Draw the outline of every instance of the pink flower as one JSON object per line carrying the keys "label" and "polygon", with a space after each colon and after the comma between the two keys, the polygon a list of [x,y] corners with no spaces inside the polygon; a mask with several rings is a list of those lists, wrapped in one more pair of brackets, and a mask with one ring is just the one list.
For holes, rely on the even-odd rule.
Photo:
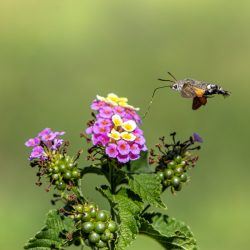
{"label": "pink flower", "polygon": [[123,107],[119,106],[115,106],[114,109],[114,113],[120,115],[122,117],[123,117],[125,113],[125,109]]}
{"label": "pink flower", "polygon": [[112,158],[116,158],[118,154],[117,147],[117,145],[113,143],[109,144],[106,148],[105,151],[108,156]]}
{"label": "pink flower", "polygon": [[130,152],[135,155],[139,155],[141,150],[138,144],[135,143],[131,145],[130,148]]}
{"label": "pink flower", "polygon": [[106,127],[112,126],[112,122],[111,119],[107,119],[99,118],[97,124],[98,122],[98,125]]}
{"label": "pink flower", "polygon": [[96,110],[98,110],[106,105],[106,103],[102,101],[96,100],[94,100],[91,105],[91,109]]}
{"label": "pink flower", "polygon": [[98,111],[100,111],[99,115],[101,116],[99,117],[106,118],[111,118],[114,113],[112,108],[107,106],[108,107],[103,107],[103,108]]}
{"label": "pink flower", "polygon": [[122,163],[127,163],[130,159],[129,155],[124,155],[118,154],[117,157],[118,161]]}
{"label": "pink flower", "polygon": [[130,153],[129,156],[130,160],[136,160],[140,158],[140,154],[134,154]]}
{"label": "pink flower", "polygon": [[93,126],[93,132],[96,134],[106,134],[110,132],[110,129],[109,128],[104,126],[100,126],[96,124]]}
{"label": "pink flower", "polygon": [[30,156],[30,160],[34,159],[35,158],[39,158],[43,155],[43,151],[44,152],[42,147],[41,146],[37,146],[35,147],[34,147],[32,151]]}
{"label": "pink flower", "polygon": [[91,126],[87,128],[86,131],[87,134],[92,134],[93,132],[93,126]]}
{"label": "pink flower", "polygon": [[123,140],[119,140],[117,143],[117,147],[119,154],[124,155],[128,155],[130,151],[130,147],[128,143],[127,142]]}
{"label": "pink flower", "polygon": [[40,139],[37,137],[33,138],[32,138],[25,142],[25,146],[30,147],[38,146],[40,143]]}
{"label": "pink flower", "polygon": [[145,144],[145,138],[142,136],[140,136],[136,138],[135,141],[137,144],[141,145],[141,146]]}
{"label": "pink flower", "polygon": [[38,136],[43,137],[41,136],[47,135],[53,131],[49,128],[46,128],[42,130],[38,135]]}

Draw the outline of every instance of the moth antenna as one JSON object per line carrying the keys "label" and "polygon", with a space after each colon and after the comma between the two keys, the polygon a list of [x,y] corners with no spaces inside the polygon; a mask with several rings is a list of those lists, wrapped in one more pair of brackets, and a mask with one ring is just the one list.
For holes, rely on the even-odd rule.
{"label": "moth antenna", "polygon": [[147,115],[153,102],[153,101],[156,91],[162,88],[171,87],[171,85],[167,85],[165,86],[161,86],[154,89],[150,102],[147,109],[142,118],[142,119],[146,119],[145,118]]}
{"label": "moth antenna", "polygon": [[158,78],[158,80],[162,81],[166,81],[170,82],[175,83],[175,81],[167,79]]}
{"label": "moth antenna", "polygon": [[169,76],[170,75],[176,82],[177,80],[171,72],[168,72]]}

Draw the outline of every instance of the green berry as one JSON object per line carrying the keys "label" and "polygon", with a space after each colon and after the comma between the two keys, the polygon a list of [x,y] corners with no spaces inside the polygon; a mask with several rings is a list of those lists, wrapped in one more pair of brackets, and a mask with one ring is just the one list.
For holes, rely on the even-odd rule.
{"label": "green berry", "polygon": [[180,182],[180,178],[175,176],[174,176],[171,181],[172,185],[175,187],[179,186]]}
{"label": "green berry", "polygon": [[103,248],[107,246],[107,243],[101,240],[99,240],[96,244],[97,247],[99,248]]}
{"label": "green berry", "polygon": [[69,163],[67,166],[68,169],[71,170],[74,168],[74,164],[73,163]]}
{"label": "green berry", "polygon": [[80,213],[84,212],[83,211],[83,206],[80,204],[78,204],[75,208],[76,211]]}
{"label": "green berry", "polygon": [[63,172],[66,170],[66,166],[63,164],[62,163],[59,167],[60,171]]}
{"label": "green berry", "polygon": [[100,235],[97,233],[93,231],[89,234],[88,238],[91,243],[95,243],[99,242],[100,238]]}
{"label": "green berry", "polygon": [[170,185],[170,181],[166,179],[164,180],[163,180],[162,184],[164,187],[168,187]]}
{"label": "green berry", "polygon": [[96,220],[99,221],[106,221],[107,219],[107,215],[105,211],[103,210],[101,210],[97,212],[96,216]]}
{"label": "green berry", "polygon": [[167,167],[164,171],[164,174],[165,178],[170,179],[173,175],[174,174],[173,170],[172,170],[168,168]]}
{"label": "green berry", "polygon": [[184,161],[181,161],[181,163],[179,165],[182,167],[186,165],[186,161],[182,160]]}
{"label": "green berry", "polygon": [[180,177],[181,182],[186,182],[188,178],[187,174],[185,173],[183,173]]}
{"label": "green berry", "polygon": [[113,233],[117,230],[117,226],[116,222],[111,220],[108,224],[107,227],[108,230],[112,233]]}
{"label": "green berry", "polygon": [[66,171],[63,176],[65,179],[70,179],[71,177],[71,172],[70,171]]}
{"label": "green berry", "polygon": [[98,210],[97,205],[95,203],[91,202],[88,204],[88,208],[90,209],[94,208]]}
{"label": "green berry", "polygon": [[89,221],[88,222],[84,222],[82,225],[82,231],[85,233],[89,233],[93,231],[95,226],[93,225],[95,224]]}
{"label": "green berry", "polygon": [[62,181],[57,181],[56,186],[57,189],[60,190],[64,190],[66,188],[66,184]]}
{"label": "green berry", "polygon": [[175,159],[176,164],[177,163],[181,163],[182,159],[182,158],[179,154]]}
{"label": "green berry", "polygon": [[181,175],[183,172],[183,168],[182,167],[178,167],[175,169],[175,173],[178,175]]}
{"label": "green berry", "polygon": [[58,180],[59,179],[59,175],[57,174],[53,174],[52,177],[54,180]]}
{"label": "green berry", "polygon": [[109,230],[105,230],[103,234],[101,236],[101,240],[104,241],[108,241],[112,239],[113,237],[113,232],[112,234]]}
{"label": "green berry", "polygon": [[79,213],[80,214],[75,214],[75,219],[77,220],[81,220],[83,216],[83,214]]}
{"label": "green berry", "polygon": [[72,177],[75,178],[79,178],[80,176],[80,172],[77,170],[73,170],[71,173]]}
{"label": "green berry", "polygon": [[182,189],[182,183],[179,183],[179,185],[175,187],[174,186],[174,190],[179,191]]}
{"label": "green berry", "polygon": [[53,168],[53,172],[56,173],[60,172],[59,171],[59,167],[58,166],[54,166]]}
{"label": "green berry", "polygon": [[89,212],[91,217],[94,218],[96,217],[97,213],[97,209],[95,208],[91,208]]}
{"label": "green berry", "polygon": [[95,223],[95,227],[94,228],[95,232],[100,234],[104,232],[106,229],[106,224],[104,222],[100,221],[99,221]]}
{"label": "green berry", "polygon": [[161,171],[157,172],[158,179],[159,178],[162,182],[164,179],[164,173]]}
{"label": "green berry", "polygon": [[90,221],[91,217],[89,212],[84,212],[82,215],[82,220],[85,221]]}
{"label": "green berry", "polygon": [[170,168],[174,168],[176,164],[174,161],[170,161],[172,162],[168,163],[168,165]]}

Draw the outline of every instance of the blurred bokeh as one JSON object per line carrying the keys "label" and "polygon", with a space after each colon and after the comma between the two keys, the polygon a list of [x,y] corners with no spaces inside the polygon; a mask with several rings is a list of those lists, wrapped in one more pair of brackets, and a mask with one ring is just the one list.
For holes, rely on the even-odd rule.
{"label": "blurred bokeh", "polygon": [[[2,0],[0,4],[0,160],[1,167],[0,184],[0,249],[20,250],[25,242],[42,226],[47,212],[51,207],[50,201],[52,193],[44,192],[45,185],[39,188],[35,186],[35,170],[29,167],[27,159],[29,152],[24,146],[24,141],[46,127],[67,132],[65,137],[71,141],[70,153],[74,154],[80,147],[87,147],[79,136],[90,116],[89,106],[96,94],[104,95],[111,92],[128,97],[130,104],[141,107],[141,115],[145,111],[154,88],[163,84],[156,79],[168,77],[166,72],[170,71],[179,79],[187,77],[219,83],[226,89],[232,92],[231,97],[225,99],[219,96],[209,99],[207,106],[195,111],[191,110],[191,100],[182,98],[170,89],[159,91],[148,116],[142,123],[149,148],[154,146],[160,136],[176,131],[182,140],[195,132],[199,133],[204,139],[199,161],[196,168],[192,170],[190,183],[184,187],[183,191],[174,196],[168,192],[162,196],[168,207],[169,214],[189,224],[202,250],[219,250],[250,249],[249,231],[250,207],[249,193],[250,185],[249,151],[250,95],[249,73],[250,61],[250,1],[181,0],[127,1],[66,1]],[[90,176],[83,180],[84,193],[105,208],[109,206],[94,189],[94,185],[100,183],[103,179]],[[160,245],[148,238],[140,236],[128,249],[163,249]]]}

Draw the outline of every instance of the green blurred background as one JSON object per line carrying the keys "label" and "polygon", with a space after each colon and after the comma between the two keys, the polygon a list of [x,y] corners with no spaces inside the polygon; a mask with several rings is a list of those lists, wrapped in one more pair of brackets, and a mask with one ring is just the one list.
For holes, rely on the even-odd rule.
{"label": "green blurred background", "polygon": [[[47,211],[51,208],[50,201],[52,192],[46,194],[44,185],[40,189],[34,185],[36,179],[34,170],[29,167],[27,159],[29,152],[24,146],[24,141],[46,127],[67,132],[65,138],[70,139],[72,154],[82,147],[86,147],[79,136],[90,116],[89,106],[96,94],[105,95],[110,92],[129,98],[129,103],[141,107],[141,115],[145,111],[154,88],[162,84],[157,77],[167,78],[166,71],[170,71],[179,79],[187,77],[219,83],[226,89],[232,91],[232,96],[226,99],[219,96],[208,100],[208,105],[197,111],[191,111],[191,100],[180,98],[179,94],[165,88],[158,93],[150,112],[143,124],[148,146],[153,147],[159,137],[176,130],[181,140],[195,132],[199,133],[204,139],[197,167],[191,171],[191,182],[184,187],[183,191],[174,196],[168,192],[162,196],[168,207],[168,214],[184,221],[189,224],[195,235],[201,248],[205,250],[217,250],[250,249],[250,222],[249,177],[250,173],[248,156],[249,152],[250,93],[249,76],[250,54],[250,1],[246,0],[239,1],[213,0],[193,1],[176,0],[126,1],[66,1],[2,0],[0,4],[0,148],[1,177],[0,182],[0,249],[20,250],[24,244],[43,224]],[[108,205],[94,189],[94,185],[104,180],[90,176],[83,181],[84,193],[103,207],[108,209]],[[128,249],[163,249],[160,245],[148,238],[140,236]]]}

